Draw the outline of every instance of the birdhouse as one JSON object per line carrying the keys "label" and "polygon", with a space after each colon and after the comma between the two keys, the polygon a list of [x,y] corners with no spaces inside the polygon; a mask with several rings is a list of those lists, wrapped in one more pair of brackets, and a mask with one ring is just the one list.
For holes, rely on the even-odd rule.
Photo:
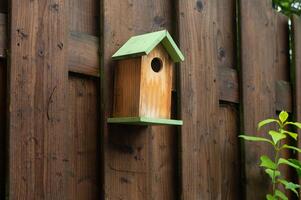
{"label": "birdhouse", "polygon": [[129,39],[113,56],[113,60],[118,60],[115,71],[114,94],[113,117],[108,119],[108,123],[115,123],[141,125],[183,125],[181,120],[170,119],[171,113],[172,74],[172,69],[175,63],[185,60],[183,55],[168,32],[165,30],[161,31],[135,36]]}

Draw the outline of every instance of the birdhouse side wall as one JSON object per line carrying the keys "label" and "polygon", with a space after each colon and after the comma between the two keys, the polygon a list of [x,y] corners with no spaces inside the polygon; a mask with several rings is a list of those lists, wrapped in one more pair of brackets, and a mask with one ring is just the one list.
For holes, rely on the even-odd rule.
{"label": "birdhouse side wall", "polygon": [[141,69],[141,58],[134,58],[132,59],[127,59],[118,61],[117,67],[115,69],[114,95],[113,117],[135,117],[139,116],[140,89]]}
{"label": "birdhouse side wall", "polygon": [[[171,100],[172,78],[172,71],[173,63],[171,59],[165,49],[162,45],[158,45],[154,50],[147,55],[142,57],[141,77],[140,96],[140,116],[156,118],[165,118],[169,119],[171,114]],[[160,59],[162,63],[162,67],[159,72],[155,72],[152,68],[152,62],[154,58]]]}

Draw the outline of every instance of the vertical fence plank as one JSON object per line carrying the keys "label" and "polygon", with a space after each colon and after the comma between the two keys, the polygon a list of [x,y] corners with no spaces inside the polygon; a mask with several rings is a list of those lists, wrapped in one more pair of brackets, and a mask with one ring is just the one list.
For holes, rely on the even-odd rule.
{"label": "vertical fence plank", "polygon": [[[239,133],[239,117],[238,106],[232,102],[222,101],[224,102],[220,102],[219,115],[219,140],[220,150],[219,157],[221,161],[221,174],[220,172],[221,180],[221,199],[226,200],[236,200],[241,199],[241,190],[239,189],[241,185],[240,162],[240,152],[238,135]],[[237,52],[236,45],[237,41],[236,36],[237,36],[236,23],[236,0],[219,0],[217,10],[218,8],[217,23],[218,27],[216,39],[217,63],[218,61],[219,78],[226,75],[222,72],[233,72],[237,73]],[[226,89],[219,88],[220,95],[222,93],[227,94],[229,90],[233,88],[233,84],[226,84],[218,80],[220,86],[224,84]]]}
{"label": "vertical fence plank", "polygon": [[276,53],[275,62],[276,74],[275,78],[278,82],[278,80],[290,81],[289,54],[289,34],[288,21],[288,17],[284,15],[281,13],[277,13],[275,25],[276,32],[275,33],[277,42],[276,45]]}
{"label": "vertical fence plank", "polygon": [[[277,29],[275,11],[274,11],[270,0],[240,0],[241,42],[241,57],[242,61],[241,72],[242,84],[243,128],[243,133],[260,136],[264,136],[266,130],[258,132],[256,129],[258,121],[275,116],[276,111],[275,102],[275,86],[277,50],[277,38],[275,33]],[[264,199],[269,185],[267,177],[263,175],[264,171],[258,167],[259,157],[262,154],[272,155],[272,149],[263,144],[253,143],[246,142],[244,146],[245,150],[245,165],[246,185],[245,191],[247,200]]]}
{"label": "vertical fence plank", "polygon": [[67,181],[71,178],[72,174],[69,165],[69,141],[67,117],[68,113],[67,100],[68,89],[67,85],[68,77],[66,58],[67,54],[68,23],[66,23],[66,17],[68,14],[67,4],[65,0],[57,1],[33,1],[11,0],[10,43],[10,51],[11,53],[9,71],[9,148],[9,199],[68,199]]}
{"label": "vertical fence plank", "polygon": [[85,78],[78,76],[73,76],[69,78],[69,133],[72,137],[72,151],[70,155],[70,159],[73,175],[73,179],[67,185],[71,187],[69,197],[70,200],[95,200],[99,199],[100,190],[99,183],[99,177],[100,171],[98,162],[100,158],[98,147],[99,141],[98,125],[99,121],[97,109],[98,111],[98,88],[95,80]]}
{"label": "vertical fence plank", "polygon": [[[71,138],[70,162],[72,167],[73,176],[68,185],[71,191],[69,197],[70,200],[83,200],[87,199],[92,200],[100,199],[101,189],[100,175],[101,171],[100,166],[101,159],[100,152],[100,144],[99,117],[99,106],[100,102],[99,93],[99,79],[77,74],[69,72],[69,98],[68,102],[69,112],[69,128],[68,133]],[[78,35],[84,37],[98,36],[99,30],[99,17],[100,13],[99,0],[68,0],[69,4],[69,30],[72,31],[72,35],[75,39]],[[82,53],[88,50],[83,48],[78,54],[76,59],[72,61],[72,66],[81,67],[80,62],[85,62],[85,58],[82,58]],[[76,51],[79,47],[69,42],[69,48],[75,48],[70,53],[74,50]],[[93,55],[98,55],[97,49],[93,49],[96,51],[91,51]],[[87,58],[92,55],[88,53],[86,57]]]}
{"label": "vertical fence plank", "polygon": [[182,199],[188,200],[193,199],[210,199],[214,200],[221,199],[220,159],[216,159],[220,154],[218,122],[219,102],[217,73],[217,54],[215,45],[217,34],[217,0],[211,0],[200,1],[190,0],[180,0],[178,4],[178,16],[180,48],[184,51],[186,58],[185,62],[180,67],[181,110],[181,116],[184,121],[181,131],[181,157]]}
{"label": "vertical fence plank", "polygon": [[7,150],[6,139],[7,136],[6,131],[6,110],[7,112],[6,105],[6,100],[7,92],[6,94],[7,82],[6,63],[4,60],[0,60],[0,199],[5,199],[5,195],[6,175],[6,164],[7,166],[6,157]]}
{"label": "vertical fence plank", "polygon": [[167,0],[138,0],[128,1],[104,0],[101,5],[102,9],[102,53],[102,73],[101,78],[102,104],[102,128],[104,147],[103,145],[104,161],[104,190],[106,199],[129,199],[133,200],[148,199],[175,199],[176,184],[175,177],[174,155],[176,135],[172,128],[166,127],[148,127],[107,125],[106,120],[110,115],[112,107],[113,81],[114,67],[116,63],[111,61],[112,54],[131,36],[143,33],[167,28],[170,32],[172,23],[171,17],[173,12],[171,1]]}
{"label": "vertical fence plank", "polygon": [[239,160],[240,152],[239,154],[240,148],[238,139],[239,125],[238,127],[239,121],[238,109],[234,106],[230,104],[221,104],[219,113],[220,117],[219,124],[221,130],[219,134],[220,141],[219,146],[220,144],[220,158],[222,165],[221,171],[222,183],[222,187],[221,194],[223,200],[238,200],[243,198],[241,198],[240,169],[240,158]]}
{"label": "vertical fence plank", "polygon": [[[7,146],[6,142],[7,138],[6,126],[7,104],[7,89],[6,91],[7,85],[7,63],[4,59],[0,59],[0,199],[5,199],[5,194],[6,179],[7,173],[6,175],[7,159]],[[7,35],[5,26],[2,25],[5,23],[6,23],[7,18],[0,14],[0,23],[2,24],[0,30],[0,34],[5,34],[5,36],[0,38],[7,38],[6,35]],[[0,2],[0,12],[2,13],[6,13],[7,11],[7,1],[5,0]],[[5,40],[0,40],[0,44],[1,46],[5,46],[7,45]],[[4,55],[4,50],[0,50],[0,54]]]}
{"label": "vertical fence plank", "polygon": [[[298,16],[294,16],[292,20],[292,24],[293,42],[292,47],[293,45],[293,62],[292,75],[294,99],[294,120],[300,122],[301,122],[301,70],[301,20]],[[301,141],[300,136],[301,132],[299,129],[298,147],[300,148],[301,146]],[[298,159],[301,160],[300,154],[298,154]],[[300,178],[299,180],[299,185],[300,183]]]}
{"label": "vertical fence plank", "polygon": [[217,26],[218,28],[216,38],[215,37],[217,52],[217,57],[218,67],[229,68],[231,68],[236,69],[237,65],[236,60],[236,41],[237,43],[236,36],[236,1],[234,0],[220,0],[217,5],[218,12],[217,17]]}

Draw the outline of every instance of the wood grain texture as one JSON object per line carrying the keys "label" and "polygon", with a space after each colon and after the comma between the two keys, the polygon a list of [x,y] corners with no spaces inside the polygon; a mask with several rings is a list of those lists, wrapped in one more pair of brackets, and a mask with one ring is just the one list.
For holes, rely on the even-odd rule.
{"label": "wood grain texture", "polygon": [[9,120],[8,124],[9,136],[9,145],[10,149],[9,154],[9,199],[69,199],[70,192],[67,187],[69,181],[72,177],[70,163],[65,161],[70,159],[70,146],[71,139],[68,134],[68,114],[67,99],[68,89],[67,85],[68,81],[67,56],[68,38],[68,25],[67,21],[68,9],[67,3],[63,0],[55,2],[51,1],[29,1],[11,0],[10,43],[11,53],[9,67]]}
{"label": "wood grain texture", "polygon": [[219,113],[219,105],[218,62],[216,58],[217,52],[215,43],[217,38],[218,31],[216,23],[218,11],[217,9],[218,1],[216,0],[198,1],[189,0],[178,2],[178,24],[180,44],[180,49],[182,49],[186,59],[184,63],[180,65],[181,117],[184,122],[181,131],[181,175],[182,181],[181,186],[182,192],[181,199],[187,200],[194,199],[204,199],[217,200],[222,199],[221,192],[222,180],[220,167],[221,165],[220,159],[216,159],[220,156],[219,134],[219,124],[213,120],[218,119]]}
{"label": "wood grain texture", "polygon": [[288,112],[293,112],[293,100],[292,96],[293,94],[292,87],[290,83],[285,81],[277,81],[276,84],[276,107],[277,111],[281,111],[284,110]]}
{"label": "wood grain texture", "polygon": [[[153,127],[112,126],[108,127],[107,124],[102,124],[102,131],[104,135],[104,185],[105,199],[118,199],[129,200],[152,199],[152,194],[159,198],[175,199],[177,190],[175,186],[176,183],[173,176],[176,172],[176,168],[173,161],[164,162],[167,155],[173,160],[177,147],[172,145],[172,141],[177,137],[175,132],[171,129],[162,127],[151,128]],[[113,85],[113,73],[116,62],[111,61],[111,55],[125,43],[131,36],[153,31],[165,29],[171,30],[171,13],[173,13],[170,0],[138,0],[128,1],[104,0],[102,4],[102,31],[101,42],[103,54],[101,79],[102,95],[102,121],[105,122],[110,115],[112,109],[113,95],[112,91]],[[151,144],[159,144],[161,143],[166,144],[165,149],[159,152],[163,154],[157,155],[159,150],[154,150]],[[163,163],[163,167],[157,172],[150,170],[156,167],[158,163]],[[156,155],[157,160],[155,166],[152,162]],[[151,135],[156,134],[156,135],[151,143]],[[162,180],[154,184],[155,178]],[[154,195],[151,191],[158,191]]]}
{"label": "wood grain texture", "polygon": [[69,91],[68,100],[69,126],[68,134],[70,137],[70,158],[72,178],[68,181],[68,191],[70,191],[68,198],[73,200],[87,199],[92,200],[100,199],[101,193],[101,159],[100,146],[101,140],[99,126],[99,113],[100,107],[99,84],[99,34],[99,1],[95,0],[69,0],[69,17],[68,62],[69,75]]}
{"label": "wood grain texture", "polygon": [[[241,74],[242,84],[243,128],[242,132],[253,135],[262,136],[270,126],[259,132],[256,129],[258,122],[267,118],[276,117],[276,94],[275,89],[277,49],[277,37],[274,32],[277,32],[277,20],[276,11],[273,10],[270,0],[253,0],[255,1],[242,0],[240,4],[241,16],[240,15],[241,27],[241,57],[242,61]],[[265,199],[266,190],[270,187],[268,177],[262,175],[265,173],[258,167],[258,160],[261,154],[272,155],[272,149],[265,145],[245,142],[244,146],[245,152],[245,174],[246,178],[245,189],[245,196],[247,200]]]}
{"label": "wood grain texture", "polygon": [[115,69],[114,88],[114,104],[112,117],[136,117],[140,116],[141,81],[141,75],[142,69],[141,65],[142,63],[141,56],[137,58],[127,59],[118,61],[118,63]]}
{"label": "wood grain texture", "polygon": [[[69,71],[86,75],[99,77],[99,41],[98,37],[84,33],[76,32],[71,31],[69,35],[68,59]],[[6,57],[7,44],[6,29],[7,25],[6,18],[6,14],[0,13],[0,58]],[[61,46],[60,44],[60,48],[62,48]]]}
{"label": "wood grain texture", "polygon": [[76,200],[94,200],[99,199],[100,191],[100,172],[99,165],[100,167],[99,148],[100,139],[99,126],[99,116],[97,111],[99,110],[98,93],[97,81],[92,79],[85,78],[78,76],[69,76],[69,134],[71,139],[72,151],[70,156],[70,160],[66,161],[71,163],[71,169],[72,179],[69,183],[70,190],[69,199]]}
{"label": "wood grain texture", "polygon": [[[300,92],[301,84],[301,21],[299,17],[295,16],[294,16],[292,20],[292,24],[293,42],[293,64],[294,68],[291,69],[291,76],[293,84],[293,95],[294,115],[294,120],[300,122],[301,122],[301,90]],[[301,145],[301,141],[300,136],[301,132],[299,129],[298,133],[299,135],[298,142],[298,146],[300,149]],[[298,157],[299,161],[301,158],[299,153]],[[300,184],[300,180],[299,178],[299,182]]]}
{"label": "wood grain texture", "polygon": [[99,58],[99,40],[97,37],[81,33],[75,32],[71,32],[69,36],[68,59],[68,63],[69,71],[85,75],[99,77],[99,63],[100,65]]}
{"label": "wood grain texture", "polygon": [[280,13],[277,13],[276,17],[275,26],[276,32],[274,33],[276,37],[277,42],[276,45],[276,55],[274,63],[275,63],[276,75],[275,80],[279,81],[280,80],[286,81],[290,82],[290,72],[289,65],[290,67],[289,58],[289,36],[288,21],[288,17]]}
{"label": "wood grain texture", "polygon": [[223,200],[237,200],[241,199],[241,193],[240,162],[240,148],[238,136],[239,134],[239,114],[238,109],[234,106],[230,104],[221,104],[220,106],[219,125],[221,129],[219,137],[220,153],[219,157],[222,163],[221,168],[222,186],[221,195]]}
{"label": "wood grain texture", "polygon": [[[8,150],[7,146],[7,133],[6,129],[7,125],[7,89],[7,61],[1,58],[5,55],[5,51],[7,43],[6,38],[7,38],[6,21],[6,16],[2,13],[0,13],[0,199],[5,199],[6,192],[7,174],[7,154]],[[0,4],[0,12],[7,12],[7,1],[1,1]]]}
{"label": "wood grain texture", "polygon": [[0,58],[4,57],[6,56],[7,42],[8,42],[7,39],[7,26],[6,19],[7,19],[5,14],[1,13],[0,14]]}
{"label": "wood grain texture", "polygon": [[[173,63],[165,49],[162,45],[158,45],[155,49],[146,56],[142,57],[141,85],[140,87],[141,93],[139,109],[139,115],[148,117],[157,118],[170,119],[171,115],[171,101],[172,79],[172,73]],[[159,58],[161,61],[161,70],[158,72],[153,71],[151,64],[154,58]]]}
{"label": "wood grain texture", "polygon": [[5,199],[5,194],[6,178],[7,172],[6,174],[7,160],[6,154],[7,152],[7,148],[6,141],[7,139],[6,124],[7,104],[6,106],[7,94],[7,89],[6,91],[7,85],[7,81],[6,64],[5,60],[0,60],[0,199]]}
{"label": "wood grain texture", "polygon": [[236,70],[226,67],[221,67],[217,70],[219,71],[218,77],[219,83],[219,98],[221,101],[225,101],[235,103],[239,103],[240,101],[239,89],[238,74]]}
{"label": "wood grain texture", "polygon": [[218,14],[217,17],[217,29],[218,27],[216,38],[215,44],[216,44],[217,55],[217,59],[218,65],[219,67],[236,69],[237,65],[236,60],[237,55],[236,54],[236,41],[237,43],[236,36],[236,1],[234,0],[220,0],[217,5]]}
{"label": "wood grain texture", "polygon": [[95,36],[99,35],[99,7],[100,1],[96,0],[68,0],[69,4],[69,11],[70,9],[69,16],[69,30],[71,31],[89,34]]}

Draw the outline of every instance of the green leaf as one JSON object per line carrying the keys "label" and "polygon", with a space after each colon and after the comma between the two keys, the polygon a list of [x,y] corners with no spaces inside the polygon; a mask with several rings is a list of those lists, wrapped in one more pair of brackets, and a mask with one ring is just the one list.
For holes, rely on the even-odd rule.
{"label": "green leaf", "polygon": [[297,141],[298,134],[296,133],[291,132],[284,130],[281,131],[281,132],[288,135],[293,138],[293,139]]}
{"label": "green leaf", "polygon": [[286,122],[285,125],[293,125],[300,129],[301,129],[301,123],[297,122]]}
{"label": "green leaf", "polygon": [[265,120],[264,120],[258,123],[258,130],[262,127],[270,123],[271,123],[275,122],[279,124],[279,121],[275,119],[267,119]]}
{"label": "green leaf", "polygon": [[299,160],[293,159],[289,159],[289,161],[298,166],[299,166],[299,169],[296,169],[298,176],[299,177],[301,177],[301,164]]}
{"label": "green leaf", "polygon": [[248,136],[244,135],[240,135],[239,137],[244,139],[248,141],[264,142],[267,142],[273,145],[274,145],[272,141],[268,139],[260,137]]}
{"label": "green leaf", "polygon": [[285,189],[293,191],[298,197],[298,193],[296,189],[300,188],[300,185],[290,182],[287,181],[283,179],[278,179],[279,182],[285,186]]}
{"label": "green leaf", "polygon": [[281,191],[276,189],[275,192],[275,196],[276,196],[283,200],[288,200],[287,196],[282,192]]}
{"label": "green leaf", "polygon": [[267,200],[276,200],[275,197],[274,198],[271,194],[267,194],[266,197]]}
{"label": "green leaf", "polygon": [[260,166],[263,167],[265,167],[269,169],[275,170],[277,167],[277,166],[268,156],[264,155],[260,157],[261,162]]}
{"label": "green leaf", "polygon": [[277,170],[267,169],[264,171],[269,175],[272,180],[273,184],[275,182],[275,178],[281,175],[280,171]]}
{"label": "green leaf", "polygon": [[278,160],[278,165],[283,164],[285,164],[297,169],[301,170],[300,166],[299,166],[288,160],[281,158]]}
{"label": "green leaf", "polygon": [[281,147],[282,148],[291,149],[299,152],[300,153],[301,153],[301,149],[293,146],[287,145],[286,144]]}
{"label": "green leaf", "polygon": [[279,113],[279,118],[282,123],[283,123],[287,120],[289,115],[288,114],[286,111],[281,111],[280,115]]}
{"label": "green leaf", "polygon": [[270,130],[272,131],[269,131],[269,136],[270,134],[274,142],[274,144],[276,144],[283,139],[286,138],[286,135],[275,131],[274,130]]}

